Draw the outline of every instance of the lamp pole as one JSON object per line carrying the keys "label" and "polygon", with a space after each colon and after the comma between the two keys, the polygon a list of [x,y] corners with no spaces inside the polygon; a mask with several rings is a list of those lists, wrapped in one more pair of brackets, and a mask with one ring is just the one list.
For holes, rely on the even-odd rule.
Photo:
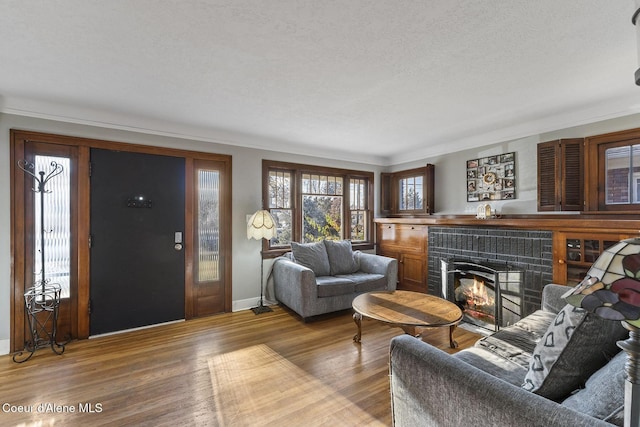
{"label": "lamp pole", "polygon": [[626,371],[625,386],[624,411],[624,427],[640,427],[640,329],[632,325],[625,321],[622,321],[622,325],[629,331],[629,339],[618,341],[617,345],[627,353],[627,360],[625,366]]}

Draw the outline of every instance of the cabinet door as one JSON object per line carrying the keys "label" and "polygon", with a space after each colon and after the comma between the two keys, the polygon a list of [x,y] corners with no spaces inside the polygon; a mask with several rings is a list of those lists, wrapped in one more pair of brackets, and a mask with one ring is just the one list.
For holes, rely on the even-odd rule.
{"label": "cabinet door", "polygon": [[427,292],[427,253],[428,227],[423,225],[408,224],[378,223],[377,228],[377,253],[386,256],[396,258],[398,262],[398,289],[422,292]]}
{"label": "cabinet door", "polygon": [[554,282],[570,286],[574,286],[581,282],[592,265],[603,251],[630,236],[616,233],[566,233],[558,232],[554,238],[554,251],[555,255],[554,272]]}
{"label": "cabinet door", "polygon": [[404,253],[401,256],[399,264],[399,280],[401,289],[427,293],[426,278],[426,261],[424,256]]}
{"label": "cabinet door", "polygon": [[396,225],[396,243],[402,246],[408,252],[425,253],[427,245],[427,227],[423,226],[401,224],[403,225]]}

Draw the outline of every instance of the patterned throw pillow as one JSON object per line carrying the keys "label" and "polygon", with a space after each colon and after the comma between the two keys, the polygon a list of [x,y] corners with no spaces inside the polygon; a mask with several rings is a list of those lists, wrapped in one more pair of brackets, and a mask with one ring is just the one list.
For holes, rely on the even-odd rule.
{"label": "patterned throw pillow", "polygon": [[291,242],[291,244],[294,261],[312,270],[316,276],[326,276],[330,275],[330,268],[328,256],[323,242],[301,244],[296,242]]}
{"label": "patterned throw pillow", "polygon": [[351,242],[347,240],[334,241],[330,240],[325,240],[324,243],[325,244],[330,266],[331,275],[348,274],[356,272],[359,267],[354,258]]}
{"label": "patterned throw pillow", "polygon": [[530,361],[529,369],[524,381],[523,388],[550,399],[555,400],[563,398],[573,391],[583,386],[588,378],[619,351],[615,342],[625,337],[626,331],[618,321],[605,320],[582,309],[567,304],[557,315],[535,348]]}

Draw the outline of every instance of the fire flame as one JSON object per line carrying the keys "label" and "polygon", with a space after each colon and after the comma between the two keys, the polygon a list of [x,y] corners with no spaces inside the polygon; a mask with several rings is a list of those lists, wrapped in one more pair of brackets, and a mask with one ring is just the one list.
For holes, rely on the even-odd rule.
{"label": "fire flame", "polygon": [[464,293],[467,299],[467,303],[469,307],[485,306],[494,304],[495,300],[494,298],[490,296],[484,281],[474,278],[473,285],[467,288]]}

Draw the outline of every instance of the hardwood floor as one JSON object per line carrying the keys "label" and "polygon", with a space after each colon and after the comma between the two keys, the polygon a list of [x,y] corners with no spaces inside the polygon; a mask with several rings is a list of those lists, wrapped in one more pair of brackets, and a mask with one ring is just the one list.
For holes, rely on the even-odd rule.
{"label": "hardwood floor", "polygon": [[[328,315],[304,324],[294,313],[276,306],[274,312],[257,315],[248,310],[69,343],[64,354],[59,356],[47,349],[38,350],[30,360],[22,364],[15,364],[8,355],[0,365],[0,425],[36,426],[137,425],[221,425],[216,410],[211,360],[222,355],[255,346],[267,348],[300,375],[336,395],[360,413],[365,414],[369,425],[391,425],[388,361],[389,340],[403,331],[375,321],[364,319],[361,345],[353,342],[356,327],[350,312]],[[425,330],[423,340],[450,353],[458,350],[449,349],[448,328]],[[459,327],[454,334],[461,348],[469,347],[480,336]],[[260,414],[237,414],[235,425],[261,425]],[[254,392],[263,395],[267,405],[277,402],[276,393],[262,387]],[[314,399],[313,393],[306,392],[305,399]],[[21,408],[34,411],[29,413],[18,412]],[[292,418],[290,425],[300,425]]]}

